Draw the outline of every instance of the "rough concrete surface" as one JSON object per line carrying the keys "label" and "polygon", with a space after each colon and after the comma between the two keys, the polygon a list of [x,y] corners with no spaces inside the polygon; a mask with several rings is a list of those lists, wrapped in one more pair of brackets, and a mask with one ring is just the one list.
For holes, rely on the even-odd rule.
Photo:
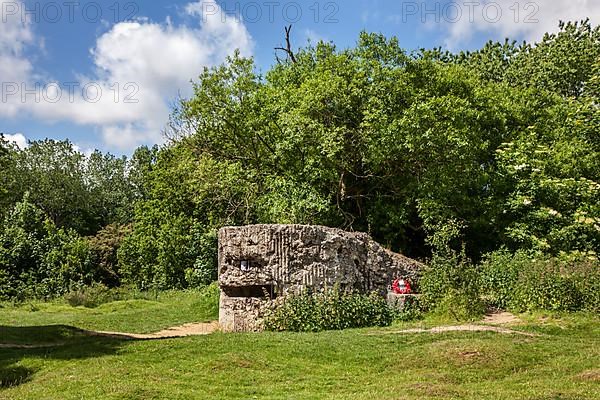
{"label": "rough concrete surface", "polygon": [[318,291],[336,286],[343,290],[350,290],[365,293],[378,292],[385,297],[389,286],[395,278],[401,277],[416,282],[423,264],[404,256],[387,250],[364,233],[348,232],[338,229],[319,226],[291,225],[253,225],[249,226],[222,228],[219,233],[219,283],[221,288],[220,321],[222,329],[226,331],[245,331],[260,330],[262,312],[272,299],[307,290]]}

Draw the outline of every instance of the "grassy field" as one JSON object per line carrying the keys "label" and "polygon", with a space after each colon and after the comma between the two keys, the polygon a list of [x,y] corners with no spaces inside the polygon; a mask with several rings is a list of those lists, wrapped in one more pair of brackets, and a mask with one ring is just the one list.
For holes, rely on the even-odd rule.
{"label": "grassy field", "polygon": [[[0,303],[0,344],[4,338],[6,327],[23,326],[36,327],[54,325],[65,325],[77,327],[83,329],[140,333],[148,333],[157,331],[171,326],[183,324],[187,322],[206,322],[218,319],[218,288],[214,286],[202,292],[164,292],[149,299],[139,299],[111,302],[95,308],[72,307],[63,301],[48,303],[42,303],[36,302],[23,304],[17,307]],[[26,335],[20,338],[26,340],[34,339],[41,340],[43,337],[33,338]]]}
{"label": "grassy field", "polygon": [[439,334],[401,334],[397,331],[406,327],[435,325],[435,321],[393,326],[385,329],[367,329],[311,334],[223,334],[157,341],[123,341],[114,339],[86,337],[72,327],[102,330],[149,333],[172,325],[210,320],[216,317],[215,295],[203,292],[172,293],[161,294],[156,300],[132,300],[107,304],[95,309],[75,308],[59,303],[6,306],[0,309],[0,343],[51,345],[40,349],[0,349],[0,399],[321,399],[600,399],[600,316],[587,314],[521,316],[524,322],[513,329],[537,333],[538,337],[469,332],[459,332]]}

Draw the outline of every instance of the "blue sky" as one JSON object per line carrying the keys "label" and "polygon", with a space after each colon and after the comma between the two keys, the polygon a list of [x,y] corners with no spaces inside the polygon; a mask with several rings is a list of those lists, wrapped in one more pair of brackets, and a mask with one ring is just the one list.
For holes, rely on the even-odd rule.
{"label": "blue sky", "polygon": [[600,16],[600,2],[589,0],[522,0],[439,1],[362,0],[338,1],[320,0],[298,1],[279,0],[249,1],[192,0],[118,1],[114,0],[42,1],[0,0],[0,80],[2,84],[0,103],[0,129],[22,145],[25,139],[68,138],[84,152],[96,148],[118,154],[129,154],[137,145],[161,143],[161,130],[167,121],[171,104],[178,94],[189,95],[189,80],[195,78],[204,66],[217,65],[237,47],[243,54],[255,57],[258,68],[265,72],[274,62],[274,47],[282,45],[284,25],[293,24],[293,42],[296,47],[320,40],[332,41],[342,48],[352,46],[361,30],[398,36],[402,46],[409,50],[439,46],[453,50],[477,48],[488,40],[502,40],[506,38],[537,40],[544,32],[555,30],[559,20],[572,20],[590,17],[596,24]]}

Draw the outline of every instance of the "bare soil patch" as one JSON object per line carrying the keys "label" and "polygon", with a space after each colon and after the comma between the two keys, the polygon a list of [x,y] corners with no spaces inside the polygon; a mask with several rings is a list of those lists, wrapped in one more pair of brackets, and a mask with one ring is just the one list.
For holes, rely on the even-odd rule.
{"label": "bare soil patch", "polygon": [[[113,338],[124,340],[156,340],[177,338],[181,338],[191,336],[201,336],[211,334],[219,329],[218,321],[207,323],[191,323],[180,326],[169,328],[156,333],[144,334],[117,332],[96,331],[88,330],[79,330],[79,333],[85,336]],[[59,347],[67,345],[68,341],[61,342],[37,344],[20,344],[0,343],[0,349],[41,349],[46,348]]]}
{"label": "bare soil patch", "polygon": [[580,380],[596,382],[600,382],[600,369],[598,370],[592,370],[586,371],[578,375],[577,378]]}
{"label": "bare soil patch", "polygon": [[130,340],[152,340],[178,338],[193,336],[201,336],[210,334],[218,330],[219,328],[218,322],[205,323],[191,323],[166,329],[159,332],[147,334],[126,333],[120,332],[94,331],[82,331],[85,335],[94,336],[109,337]]}
{"label": "bare soil patch", "polygon": [[503,325],[508,324],[512,324],[522,322],[519,318],[513,314],[508,312],[498,312],[492,313],[486,315],[482,322],[486,324]]}

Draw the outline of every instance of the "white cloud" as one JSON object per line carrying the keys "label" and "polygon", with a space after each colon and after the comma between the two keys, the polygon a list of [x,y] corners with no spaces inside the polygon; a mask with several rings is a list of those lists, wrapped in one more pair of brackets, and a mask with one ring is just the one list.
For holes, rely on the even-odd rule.
{"label": "white cloud", "polygon": [[[29,142],[25,135],[21,133],[17,133],[15,134],[4,134],[4,138],[9,142],[15,143],[19,149],[25,149],[29,147]],[[72,144],[74,150],[80,153],[89,158],[95,150],[89,147],[83,148],[75,143]]]}
{"label": "white cloud", "polygon": [[474,37],[483,35],[498,40],[506,38],[535,42],[540,40],[545,32],[557,32],[559,21],[576,21],[588,18],[594,23],[600,23],[600,1],[593,0],[483,0],[482,1],[472,2],[480,5],[467,6],[468,1],[456,1],[462,12],[456,22],[452,22],[457,14],[453,8],[442,12],[442,28],[448,34],[444,44],[451,49],[456,49]]}
{"label": "white cloud", "polygon": [[18,133],[14,134],[4,134],[4,138],[9,142],[12,142],[16,144],[20,149],[24,149],[28,147],[28,142],[26,137],[21,133]]}
{"label": "white cloud", "polygon": [[[162,140],[161,132],[168,120],[171,102],[180,94],[187,95],[191,93],[190,81],[198,76],[204,67],[219,64],[236,49],[240,49],[242,55],[252,55],[253,41],[242,21],[233,17],[222,20],[221,12],[202,15],[202,9],[221,10],[214,0],[202,0],[187,5],[186,13],[197,20],[197,26],[178,25],[174,26],[168,17],[164,23],[151,22],[147,19],[118,23],[98,38],[91,54],[96,72],[91,76],[79,76],[79,86],[70,88],[51,85],[40,91],[43,95],[41,101],[13,102],[13,116],[16,109],[47,121],[65,121],[99,128],[105,142],[110,147],[122,150],[130,150],[141,143],[154,143]],[[95,99],[98,88],[102,94],[93,102],[85,98],[84,93]],[[31,67],[24,72],[31,78]],[[0,77],[2,73],[2,65],[0,60]],[[87,93],[83,88],[89,83]],[[20,54],[13,48],[11,53]]]}
{"label": "white cloud", "polygon": [[[24,55],[25,48],[33,43],[34,37],[30,23],[22,21],[21,14],[17,12],[19,6],[14,1],[4,0],[0,0],[1,19],[0,22],[0,75],[4,89],[6,84],[14,83],[19,84],[28,78],[32,70],[32,64]],[[0,105],[0,116],[15,116],[20,107],[19,102],[6,102],[2,101]]]}
{"label": "white cloud", "polygon": [[105,142],[116,148],[123,149],[132,149],[141,143],[155,143],[160,141],[160,132],[167,120],[168,114],[158,118],[151,118],[150,116],[148,121],[137,123],[127,123],[102,126],[102,135]]}

